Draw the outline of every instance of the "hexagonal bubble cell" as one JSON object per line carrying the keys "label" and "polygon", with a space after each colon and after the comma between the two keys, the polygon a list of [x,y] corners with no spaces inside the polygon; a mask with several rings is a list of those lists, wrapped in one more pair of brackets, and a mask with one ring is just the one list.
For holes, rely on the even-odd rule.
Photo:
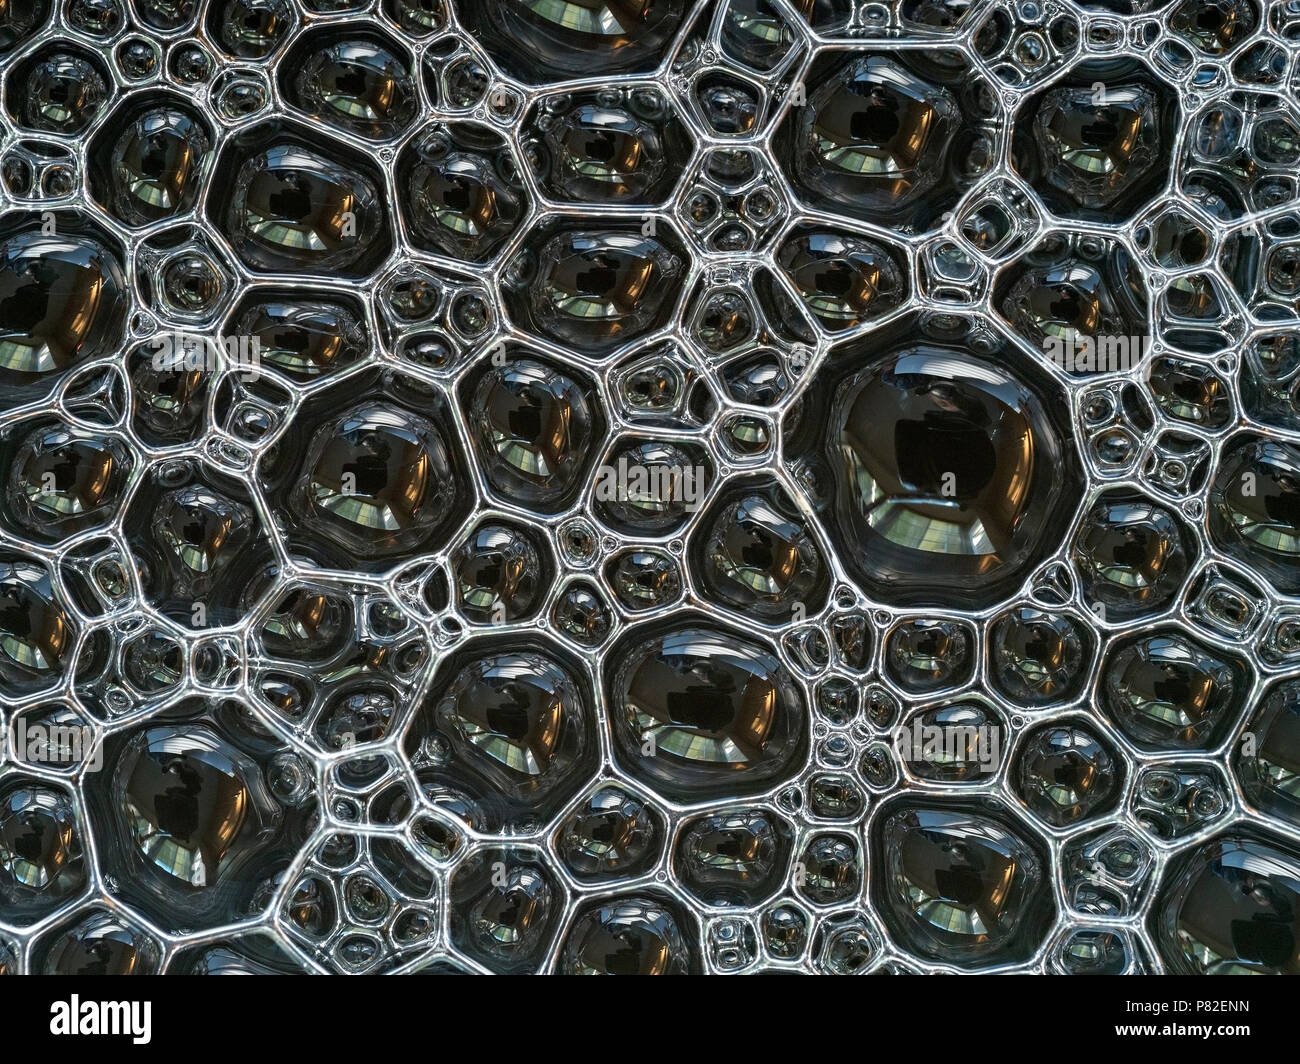
{"label": "hexagonal bubble cell", "polygon": [[446,745],[453,754],[451,778],[500,815],[528,820],[567,802],[593,773],[597,750],[593,719],[593,696],[584,672],[568,653],[542,639],[533,645],[500,637],[476,641],[443,662],[405,740],[408,755]]}
{"label": "hexagonal bubble cell", "polygon": [[1148,378],[1157,404],[1169,417],[1210,430],[1220,429],[1228,425],[1231,414],[1231,390],[1224,378],[1208,367],[1192,361],[1172,358],[1159,358],[1152,363]]}
{"label": "hexagonal bubble cell", "polygon": [[198,461],[178,461],[153,466],[125,516],[125,532],[132,555],[145,570],[144,593],[159,611],[194,629],[237,623],[244,612],[273,583],[273,552],[256,508],[242,483]]}
{"label": "hexagonal bubble cell", "polygon": [[495,972],[506,974],[533,972],[546,951],[562,911],[564,898],[541,856],[520,850],[484,850],[464,860],[452,876],[450,887],[452,942]]}
{"label": "hexagonal bubble cell", "polygon": [[576,494],[605,429],[604,413],[589,376],[507,344],[499,349],[499,356],[486,359],[465,378],[460,395],[472,411],[471,428],[475,457],[491,488],[508,500],[546,513],[563,508]]}
{"label": "hexagonal bubble cell", "polygon": [[37,946],[34,969],[48,975],[157,975],[162,954],[161,945],[147,932],[131,921],[101,908],[90,908],[81,911],[57,927],[47,931]]}
{"label": "hexagonal bubble cell", "polygon": [[1142,63],[1122,58],[1087,62],[1072,68],[1066,79],[1029,99],[1020,112],[1013,150],[1013,165],[1037,190],[1051,209],[1062,217],[1103,220],[1125,220],[1150,198],[1165,177],[1161,160],[1168,155],[1176,127],[1177,104],[1175,94]]}
{"label": "hexagonal bubble cell", "polygon": [[97,131],[89,146],[91,159],[90,186],[93,197],[117,218],[130,225],[141,226],[188,211],[197,200],[200,181],[211,150],[212,132],[205,119],[184,96],[150,95],[133,97],[121,105]]}
{"label": "hexagonal bubble cell", "polygon": [[685,913],[678,902],[648,894],[623,894],[587,903],[581,907],[563,942],[556,970],[559,974],[657,975],[698,973],[701,962],[693,945],[696,937],[694,919]]}
{"label": "hexagonal bubble cell", "polygon": [[1134,939],[1120,931],[1100,930],[1076,930],[1063,935],[1053,957],[1053,969],[1061,974],[1094,975],[1148,974],[1142,963],[1142,954]]}
{"label": "hexagonal bubble cell", "polygon": [[1093,647],[1093,640],[1078,617],[1030,608],[1018,608],[1006,612],[994,620],[989,643],[990,681],[999,692],[1015,704],[1033,707],[1067,699],[1076,693],[1086,677],[1086,669]]}
{"label": "hexagonal bubble cell", "polygon": [[544,96],[525,120],[525,151],[547,194],[560,201],[620,204],[651,204],[663,202],[672,191],[693,146],[687,128],[675,115],[670,102],[655,85],[610,87],[603,90]]}
{"label": "hexagonal bubble cell", "polygon": [[1038,946],[1055,916],[1050,894],[1043,889],[1049,865],[1026,831],[995,816],[956,804],[941,806],[898,804],[878,822],[872,850],[876,865],[873,888],[886,923],[896,941],[921,955],[965,968],[976,968],[1028,958]]}
{"label": "hexagonal bubble cell", "polygon": [[295,11],[289,0],[222,0],[207,6],[206,27],[211,39],[230,55],[243,59],[264,59],[276,51],[284,42],[293,27]]}
{"label": "hexagonal bubble cell", "polygon": [[453,560],[457,598],[463,613],[480,623],[498,624],[517,621],[533,614],[546,595],[552,567],[549,552],[542,548],[531,533],[519,527],[504,523],[490,523],[479,526],[457,550]]}
{"label": "hexagonal bubble cell", "polygon": [[1083,580],[1085,599],[1100,620],[1129,618],[1158,612],[1170,603],[1180,591],[1187,574],[1191,552],[1188,533],[1182,522],[1168,509],[1142,496],[1125,492],[1115,492],[1101,497],[1083,516],[1073,545],[1073,558]]}
{"label": "hexagonal bubble cell", "polygon": [[594,647],[604,642],[612,630],[614,620],[613,613],[605,596],[596,585],[583,581],[577,581],[568,585],[556,601],[550,617],[558,633],[587,647]]}
{"label": "hexagonal bubble cell", "polygon": [[1030,733],[1023,739],[1016,756],[1014,788],[1029,808],[1053,826],[1065,827],[1102,814],[1114,803],[1124,778],[1124,764],[1106,741],[1087,723],[1076,720],[1063,720],[1059,724],[1044,726]]}
{"label": "hexagonal bubble cell", "polygon": [[707,453],[693,442],[639,438],[625,438],[616,442],[597,469],[593,487],[594,513],[606,526],[626,534],[665,535],[677,531],[701,505],[707,493],[713,472]]}
{"label": "hexagonal bubble cell", "polygon": [[399,154],[396,173],[400,191],[399,203],[417,246],[462,261],[481,261],[491,256],[515,233],[525,214],[527,200],[514,157],[499,133],[467,122],[433,126],[410,142]]}
{"label": "hexagonal bubble cell", "polygon": [[686,888],[706,905],[719,906],[733,905],[752,906],[774,893],[784,879],[791,849],[791,830],[784,818],[762,808],[737,808],[727,812],[707,815],[685,823],[678,839],[674,858],[678,876]]}
{"label": "hexagonal bubble cell", "polygon": [[[223,246],[213,241],[198,227],[183,224],[150,236],[136,248],[137,287],[147,307],[161,319],[183,323],[202,336],[230,307],[236,285],[234,266]],[[186,347],[190,334],[183,328],[155,339],[152,344],[156,353],[166,356],[179,356]],[[248,366],[256,360],[251,352],[246,354],[233,345],[222,345],[223,350],[237,365]],[[195,361],[185,349],[185,364]]]}
{"label": "hexagonal bubble cell", "polygon": [[902,722],[892,735],[899,755],[910,773],[920,779],[945,784],[974,783],[999,772],[1007,734],[1006,724],[994,709],[975,701],[958,701],[918,711]]}
{"label": "hexagonal bubble cell", "polygon": [[1266,576],[1282,592],[1295,592],[1300,586],[1295,562],[1300,553],[1300,493],[1297,486],[1300,473],[1300,447],[1261,437],[1236,437],[1222,455],[1210,491],[1209,502],[1211,533],[1218,546]]}
{"label": "hexagonal bubble cell", "polygon": [[370,347],[364,307],[350,296],[332,293],[328,296],[308,295],[299,290],[256,286],[241,301],[232,314],[229,335],[249,338],[249,343],[257,353],[257,370],[281,375],[294,383],[311,384],[324,377],[342,371],[364,359]]}
{"label": "hexagonal bubble cell", "polygon": [[103,857],[122,894],[163,926],[172,929],[220,923],[225,913],[249,907],[274,867],[301,844],[309,824],[304,810],[283,807],[267,786],[266,776],[276,748],[268,733],[252,729],[233,707],[190,700],[156,721],[119,733],[105,743],[104,753],[114,771],[96,776],[88,794],[89,815],[97,837],[112,849]]}
{"label": "hexagonal bubble cell", "polygon": [[1050,236],[1005,269],[996,285],[994,300],[1004,318],[1035,348],[1041,350],[1049,361],[1070,373],[1078,376],[1132,370],[1142,362],[1151,347],[1146,310],[1148,298],[1141,272],[1123,245],[1089,235]]}
{"label": "hexagonal bubble cell", "polygon": [[118,242],[81,214],[60,211],[28,216],[18,212],[8,215],[0,233],[0,341],[7,352],[0,370],[0,382],[15,399],[27,392],[47,390],[58,375],[83,362],[103,356],[116,349],[125,332],[128,298],[123,255]]}
{"label": "hexagonal bubble cell", "polygon": [[[963,588],[954,605],[994,601],[1023,579],[1026,568],[1059,543],[1063,522],[1078,496],[1079,479],[1060,419],[1060,394],[1035,369],[1020,366],[1008,351],[996,361],[949,341],[906,342],[907,325],[900,325],[898,340],[873,336],[869,343],[851,344],[837,357],[835,374],[824,387],[805,394],[796,422],[788,418],[786,453],[802,454],[826,479],[832,510],[826,517],[846,560],[863,586],[899,602],[944,604],[957,580]],[[954,321],[959,337],[965,321]]]}
{"label": "hexagonal bubble cell", "polygon": [[897,308],[904,301],[907,282],[905,269],[899,264],[898,253],[879,243],[862,238],[821,231],[812,231],[790,236],[780,250],[778,261],[810,311],[826,328],[836,331],[855,327]]}
{"label": "hexagonal bubble cell", "polygon": [[616,752],[624,769],[648,786],[678,800],[763,790],[792,773],[805,745],[803,697],[785,667],[769,647],[712,624],[677,623],[670,628],[660,626],[636,628],[625,639],[607,667],[606,680]]}
{"label": "hexagonal bubble cell", "polygon": [[1215,745],[1235,718],[1250,679],[1243,663],[1233,656],[1182,634],[1177,629],[1158,629],[1147,634],[1127,637],[1112,647],[1102,666],[1102,706],[1131,741],[1147,749],[1206,749]]}
{"label": "hexagonal bubble cell", "polygon": [[605,571],[606,578],[620,604],[630,611],[638,611],[658,609],[671,604],[681,596],[683,588],[682,574],[677,562],[666,551],[653,549],[624,552],[611,560]]}
{"label": "hexagonal bubble cell", "polygon": [[968,679],[974,666],[974,632],[968,624],[954,619],[940,618],[919,618],[901,623],[893,628],[886,638],[885,667],[891,679],[912,693],[924,693],[960,686]]}
{"label": "hexagonal bubble cell", "polygon": [[402,134],[416,118],[419,103],[412,61],[404,46],[376,28],[355,26],[314,30],[300,35],[278,65],[281,91],[292,107],[344,132],[356,134],[374,140],[388,140]]}
{"label": "hexagonal bubble cell", "polygon": [[26,694],[49,690],[59,685],[63,676],[73,671],[78,626],[53,585],[49,570],[34,558],[13,552],[0,552],[0,636],[0,692],[8,698],[18,698]]}
{"label": "hexagonal bubble cell", "polygon": [[208,201],[208,218],[223,233],[242,262],[255,271],[365,276],[385,258],[391,242],[390,219],[381,193],[385,186],[371,159],[341,142],[322,142],[321,134],[286,121],[274,121],[241,131],[225,145],[213,173],[214,194]]}
{"label": "hexagonal bubble cell", "polygon": [[[296,411],[296,415],[263,463],[264,484],[298,545],[325,560],[337,554],[361,559],[374,568],[388,568],[396,559],[444,541],[466,511],[472,497],[465,458],[451,429],[446,397],[440,390],[412,376],[376,370],[321,390]],[[335,309],[323,308],[326,328],[348,327]],[[285,310],[299,320],[310,311]]]}
{"label": "hexagonal bubble cell", "polygon": [[718,604],[736,611],[777,621],[818,613],[829,591],[825,559],[811,529],[780,486],[758,480],[738,485],[711,505],[691,543],[692,559],[706,595]]}
{"label": "hexagonal bubble cell", "polygon": [[651,803],[620,785],[603,785],[582,800],[561,825],[556,835],[556,849],[566,868],[581,881],[608,882],[637,877],[654,864],[663,848],[665,833],[663,817]]}
{"label": "hexagonal bubble cell", "polygon": [[113,83],[110,73],[99,56],[71,42],[46,46],[11,66],[5,78],[10,116],[19,126],[34,131],[73,136],[87,130],[112,97]]}
{"label": "hexagonal bubble cell", "polygon": [[804,103],[790,112],[777,133],[777,151],[796,190],[814,206],[883,223],[907,232],[930,229],[992,161],[993,144],[982,129],[999,110],[996,94],[960,52],[937,48],[923,52],[848,54],[827,52],[816,60],[794,98]]}
{"label": "hexagonal bubble cell", "polygon": [[1295,950],[1297,898],[1300,893],[1300,859],[1290,844],[1267,838],[1229,833],[1188,851],[1168,869],[1150,922],[1162,955],[1173,972],[1183,974],[1294,974],[1300,967]]}
{"label": "hexagonal bubble cell", "polygon": [[[79,824],[71,795],[62,788],[30,777],[8,780],[0,790],[0,898],[13,923],[31,923],[54,912],[80,894],[87,883],[83,825]],[[23,728],[23,738],[29,739],[23,754],[33,753],[27,728]]]}
{"label": "hexagonal bubble cell", "polygon": [[76,429],[51,419],[38,419],[18,425],[12,442],[0,442],[0,460],[10,471],[0,510],[9,529],[22,538],[46,542],[57,541],[111,521],[124,500],[125,486],[136,460],[128,444],[114,435]]}
{"label": "hexagonal bubble cell", "polygon": [[517,324],[546,339],[602,355],[665,324],[677,300],[676,291],[687,266],[686,256],[668,226],[656,226],[655,235],[647,235],[643,228],[547,228],[537,232],[530,246],[516,255],[504,292],[507,308]]}
{"label": "hexagonal bubble cell", "polygon": [[631,6],[609,0],[562,0],[554,5],[529,6],[494,1],[458,5],[458,12],[493,57],[516,76],[531,82],[653,70],[674,34],[678,31],[690,6],[680,0],[656,0]]}

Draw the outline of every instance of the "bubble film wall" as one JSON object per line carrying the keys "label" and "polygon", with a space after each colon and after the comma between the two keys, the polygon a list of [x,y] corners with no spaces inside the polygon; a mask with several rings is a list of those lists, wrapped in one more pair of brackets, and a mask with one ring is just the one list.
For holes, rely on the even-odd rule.
{"label": "bubble film wall", "polygon": [[1300,10],[1295,0],[0,0],[0,707],[0,972],[864,973],[869,972],[1300,972]]}

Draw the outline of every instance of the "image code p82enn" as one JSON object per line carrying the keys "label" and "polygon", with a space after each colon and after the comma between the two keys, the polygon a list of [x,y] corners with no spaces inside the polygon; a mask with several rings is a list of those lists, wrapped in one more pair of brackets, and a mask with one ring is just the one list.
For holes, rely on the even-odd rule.
{"label": "image code p82enn", "polygon": [[[298,973],[709,974],[748,973],[1297,974],[1300,960],[1300,2],[1290,0],[0,0],[0,974]],[[1125,1011],[1119,998],[1098,1024],[1259,1024],[1257,1015]]]}

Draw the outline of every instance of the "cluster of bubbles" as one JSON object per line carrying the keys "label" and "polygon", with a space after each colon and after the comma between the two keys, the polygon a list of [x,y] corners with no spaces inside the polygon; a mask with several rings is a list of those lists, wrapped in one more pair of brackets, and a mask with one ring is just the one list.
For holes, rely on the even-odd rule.
{"label": "cluster of bubbles", "polygon": [[[1296,0],[140,0],[0,2],[0,498],[0,971],[54,972],[1300,972],[1300,47]],[[1137,353],[1128,365],[1049,357],[1084,340],[1089,352]]]}

